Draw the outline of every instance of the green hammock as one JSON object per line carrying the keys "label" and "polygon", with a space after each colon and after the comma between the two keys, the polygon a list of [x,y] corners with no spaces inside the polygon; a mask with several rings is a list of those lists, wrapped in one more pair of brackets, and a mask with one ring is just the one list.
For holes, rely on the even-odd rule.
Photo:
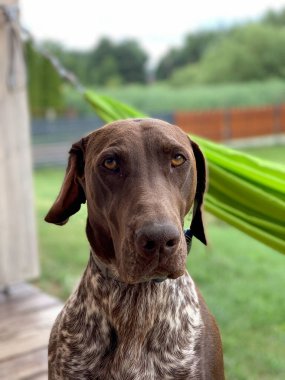
{"label": "green hammock", "polygon": [[[191,136],[200,146],[207,159],[209,174],[209,187],[205,199],[205,209],[209,212],[258,240],[284,254],[285,254],[285,167],[281,165],[253,157],[249,155],[226,147],[197,136]],[[94,108],[98,116],[105,122],[111,122],[119,119],[145,117],[146,115],[110,97],[98,94],[90,90],[86,90],[84,94],[85,98]]]}

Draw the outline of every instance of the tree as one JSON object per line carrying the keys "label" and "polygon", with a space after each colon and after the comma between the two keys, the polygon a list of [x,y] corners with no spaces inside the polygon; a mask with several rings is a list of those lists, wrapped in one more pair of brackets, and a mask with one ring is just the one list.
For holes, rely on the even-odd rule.
{"label": "tree", "polygon": [[272,10],[268,11],[262,19],[262,22],[275,26],[284,27],[285,23],[285,8],[281,9],[283,10],[278,11],[274,11]]}
{"label": "tree", "polygon": [[115,55],[116,60],[119,74],[123,79],[124,83],[136,83],[134,82],[143,83],[146,81],[146,70],[145,68],[148,57],[146,53],[144,52],[136,41],[132,40],[127,40],[122,42],[116,46]]}
{"label": "tree", "polygon": [[235,81],[260,80],[272,77],[285,77],[285,48],[285,30],[281,29],[277,29],[269,25],[255,24],[250,24],[245,26],[238,28],[225,38],[219,43],[207,50],[200,67],[201,73],[200,77],[205,81],[213,83]]}
{"label": "tree", "polygon": [[176,69],[181,67],[185,65],[186,64],[185,60],[181,58],[181,50],[176,48],[172,48],[165,54],[159,62],[155,71],[155,73],[156,79],[161,80],[167,79]]}
{"label": "tree", "polygon": [[156,79],[165,79],[169,78],[174,71],[182,67],[187,65],[196,63],[200,61],[208,47],[215,41],[216,41],[227,33],[227,31],[214,30],[210,31],[200,31],[186,36],[183,46],[180,48],[173,48],[169,50],[166,54],[160,61],[156,69]]}
{"label": "tree", "polygon": [[145,67],[147,59],[147,55],[140,47],[136,41],[131,40],[127,40],[117,44],[115,44],[107,38],[104,38],[99,41],[98,45],[94,48],[89,57],[88,64],[88,70],[91,83],[103,85],[107,85],[111,83],[131,83],[138,82],[142,83],[145,82],[146,75],[146,71]]}
{"label": "tree", "polygon": [[194,65],[187,65],[173,73],[170,82],[175,85],[185,85],[193,83],[209,83],[238,82],[254,80],[260,80],[272,78],[284,78],[285,76],[285,44],[285,30],[282,28],[278,28],[260,23],[249,24],[234,28],[222,38],[216,40],[208,47],[200,61]]}
{"label": "tree", "polygon": [[117,77],[119,76],[117,64],[115,57],[115,46],[112,41],[105,37],[103,37],[91,52],[89,55],[88,60],[87,66],[88,70],[88,82],[101,85],[107,84],[113,77]]}

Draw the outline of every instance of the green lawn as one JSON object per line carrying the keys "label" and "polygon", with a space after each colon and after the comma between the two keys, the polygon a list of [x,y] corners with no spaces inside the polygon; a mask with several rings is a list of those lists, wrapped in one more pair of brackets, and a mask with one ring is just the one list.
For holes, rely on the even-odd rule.
{"label": "green lawn", "polygon": [[[285,380],[285,304],[284,300],[285,278],[285,257],[248,237],[235,229],[211,217],[207,217],[207,233],[209,244],[207,249],[195,240],[188,262],[188,269],[200,288],[210,308],[216,317],[222,333],[227,380]],[[43,218],[58,192],[65,170],[52,168],[35,171],[35,188],[42,275],[38,283],[43,289],[64,299],[68,296],[81,276],[89,255],[88,248],[84,232],[86,213],[85,207],[63,227],[54,226],[43,222]],[[245,149],[249,152],[280,162],[285,162],[285,146],[280,147]]]}
{"label": "green lawn", "polygon": [[274,161],[278,163],[281,163],[285,165],[285,146],[283,145],[276,145],[278,146],[259,147],[243,148],[244,151],[262,158],[268,160]]}

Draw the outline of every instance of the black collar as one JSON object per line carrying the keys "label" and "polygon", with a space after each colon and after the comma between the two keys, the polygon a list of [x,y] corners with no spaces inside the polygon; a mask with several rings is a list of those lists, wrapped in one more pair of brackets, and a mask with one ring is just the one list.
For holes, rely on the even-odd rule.
{"label": "black collar", "polygon": [[185,239],[186,239],[187,249],[187,254],[189,255],[191,249],[192,241],[193,234],[191,230],[189,229],[188,229],[184,231]]}

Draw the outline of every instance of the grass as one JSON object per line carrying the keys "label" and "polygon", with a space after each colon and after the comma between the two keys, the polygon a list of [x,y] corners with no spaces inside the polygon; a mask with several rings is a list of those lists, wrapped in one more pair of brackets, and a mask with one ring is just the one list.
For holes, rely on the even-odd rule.
{"label": "grass", "polygon": [[188,262],[188,269],[204,295],[211,310],[215,316],[221,329],[225,355],[225,364],[228,379],[283,379],[285,374],[284,356],[285,328],[284,315],[285,311],[284,298],[282,289],[285,284],[284,272],[285,258],[232,228],[221,223],[213,223],[208,225],[208,236],[211,245],[207,250],[196,243]]}
{"label": "grass", "polygon": [[[100,93],[108,95],[135,107],[140,110],[148,114],[153,115],[161,113],[171,113],[180,110],[198,110],[218,108],[244,107],[272,105],[284,102],[285,94],[285,81],[279,80],[271,80],[267,81],[228,84],[202,85],[196,85],[185,87],[173,87],[166,83],[155,83],[147,86],[141,85],[131,85],[115,88],[94,88]],[[67,88],[64,92],[65,100],[68,106],[73,107],[84,114],[94,114],[94,112],[88,104],[83,100],[81,95],[73,90]]]}
{"label": "grass", "polygon": [[38,284],[48,292],[56,295],[65,300],[80,277],[88,259],[88,245],[85,236],[84,228],[85,230],[86,211],[84,206],[65,226],[60,227],[50,224],[45,223],[43,219],[53,202],[58,193],[64,176],[64,172],[63,168],[43,168],[45,169],[36,170],[34,178],[36,195],[36,207],[38,222],[39,247],[42,271],[42,275]]}
{"label": "grass", "polygon": [[[222,335],[227,379],[232,380],[280,380],[285,378],[284,350],[285,346],[285,304],[284,300],[285,278],[284,274],[285,264],[285,257],[250,238],[231,227],[208,216],[207,231],[209,246],[205,248],[195,240],[188,261],[188,268],[203,294],[220,327]],[[36,206],[37,212],[42,273],[39,284],[43,289],[64,299],[68,296],[81,276],[88,259],[88,246],[84,232],[86,213],[85,207],[63,227],[54,226],[43,222],[43,218],[58,193],[64,173],[63,169],[39,169],[35,173]],[[251,148],[246,150],[262,157],[266,157],[279,162],[285,162],[285,151],[284,147]]]}
{"label": "grass", "polygon": [[284,145],[275,145],[277,146],[258,147],[244,148],[243,151],[244,151],[262,158],[268,160],[274,161],[278,163],[281,163],[285,165],[285,149]]}

